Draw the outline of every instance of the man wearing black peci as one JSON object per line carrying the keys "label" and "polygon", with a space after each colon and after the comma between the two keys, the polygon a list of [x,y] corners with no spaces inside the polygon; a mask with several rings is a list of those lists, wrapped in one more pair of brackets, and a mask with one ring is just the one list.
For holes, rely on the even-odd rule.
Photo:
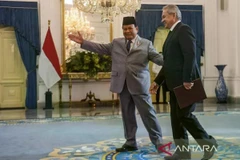
{"label": "man wearing black peci", "polygon": [[106,44],[95,43],[84,39],[79,31],[77,35],[71,34],[68,37],[73,41],[80,44],[81,48],[100,54],[105,54],[111,56],[112,61],[111,82],[110,90],[115,93],[118,93],[120,98],[122,117],[126,142],[120,148],[116,148],[116,152],[125,152],[138,150],[136,137],[137,127],[138,129],[135,111],[137,109],[142,119],[144,125],[149,135],[151,141],[159,152],[159,148],[164,147],[163,140],[162,131],[156,115],[156,112],[152,104],[151,97],[149,91],[150,84],[149,61],[161,65],[163,64],[163,59],[162,55],[158,53],[153,46],[151,41],[138,36],[138,27],[134,17],[123,17],[122,29],[124,37],[116,38],[111,42]]}

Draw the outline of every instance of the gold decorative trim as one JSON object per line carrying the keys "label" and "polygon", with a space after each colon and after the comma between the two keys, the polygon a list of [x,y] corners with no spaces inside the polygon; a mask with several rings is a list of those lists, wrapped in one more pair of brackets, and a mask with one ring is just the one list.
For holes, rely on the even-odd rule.
{"label": "gold decorative trim", "polygon": [[91,77],[90,77],[86,74],[82,72],[78,73],[63,73],[63,77],[65,77],[62,79],[78,79],[87,81],[90,80],[95,80],[106,79],[110,79],[111,77],[111,72],[100,72],[95,75],[97,76]]}
{"label": "gold decorative trim", "polygon": [[61,0],[61,21],[62,33],[61,31],[62,39],[62,53],[61,60],[62,58],[61,62],[61,66],[62,72],[66,72],[66,68],[65,55],[66,54],[65,51],[65,19],[64,21],[65,17],[65,0]]}

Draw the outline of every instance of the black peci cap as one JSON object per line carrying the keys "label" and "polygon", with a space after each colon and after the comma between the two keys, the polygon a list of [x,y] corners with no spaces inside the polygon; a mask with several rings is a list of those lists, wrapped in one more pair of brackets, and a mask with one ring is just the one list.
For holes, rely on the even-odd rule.
{"label": "black peci cap", "polygon": [[133,25],[137,26],[136,21],[134,17],[125,17],[124,16],[122,25],[128,25],[135,24]]}

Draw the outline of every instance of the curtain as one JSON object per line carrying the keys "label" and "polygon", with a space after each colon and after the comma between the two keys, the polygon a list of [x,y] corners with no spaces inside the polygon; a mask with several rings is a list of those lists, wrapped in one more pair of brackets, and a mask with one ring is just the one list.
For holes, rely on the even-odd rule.
{"label": "curtain", "polygon": [[[141,8],[138,12],[137,11],[135,17],[136,15],[137,24],[139,28],[139,32],[138,32],[141,37],[151,40],[153,42],[154,38],[154,35],[158,27],[163,26],[161,22],[162,8],[166,5],[154,5],[142,4]],[[203,56],[204,47],[204,43],[203,22],[203,17],[202,6],[200,5],[178,5],[179,8],[182,14],[182,22],[189,25],[193,30],[196,37],[196,41],[197,45],[196,52],[197,62],[198,66],[200,66],[201,56]]]}
{"label": "curtain", "polygon": [[37,2],[20,2],[0,1],[0,24],[8,26],[13,26],[15,30],[15,33],[20,53],[25,67],[27,71],[27,89],[25,102],[25,106],[29,109],[37,109],[37,91],[36,68],[36,57],[40,52],[40,38],[39,33],[38,10],[38,6]]}

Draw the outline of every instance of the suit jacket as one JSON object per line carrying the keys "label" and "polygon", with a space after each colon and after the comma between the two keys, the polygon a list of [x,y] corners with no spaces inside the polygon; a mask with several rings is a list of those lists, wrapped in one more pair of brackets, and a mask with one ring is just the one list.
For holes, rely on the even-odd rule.
{"label": "suit jacket", "polygon": [[149,60],[159,65],[163,65],[163,59],[162,55],[157,52],[150,41],[141,37],[137,36],[135,41],[129,53],[126,48],[126,42],[125,38],[118,38],[114,39],[111,43],[107,44],[101,44],[88,41],[84,40],[81,46],[84,49],[101,54],[106,54],[111,56],[112,60],[112,67],[111,82],[110,91],[117,93],[121,93],[121,92],[126,81],[128,89],[131,94],[149,94],[150,81],[149,64]]}
{"label": "suit jacket", "polygon": [[170,31],[164,43],[163,47],[164,65],[162,69],[159,73],[155,80],[155,82],[159,84],[165,79],[168,89],[171,91],[176,87],[183,84],[183,82],[190,82],[200,76],[201,75],[197,75],[196,54],[196,40],[194,34],[192,30],[188,25],[184,24],[180,21],[173,30],[174,31]]}

